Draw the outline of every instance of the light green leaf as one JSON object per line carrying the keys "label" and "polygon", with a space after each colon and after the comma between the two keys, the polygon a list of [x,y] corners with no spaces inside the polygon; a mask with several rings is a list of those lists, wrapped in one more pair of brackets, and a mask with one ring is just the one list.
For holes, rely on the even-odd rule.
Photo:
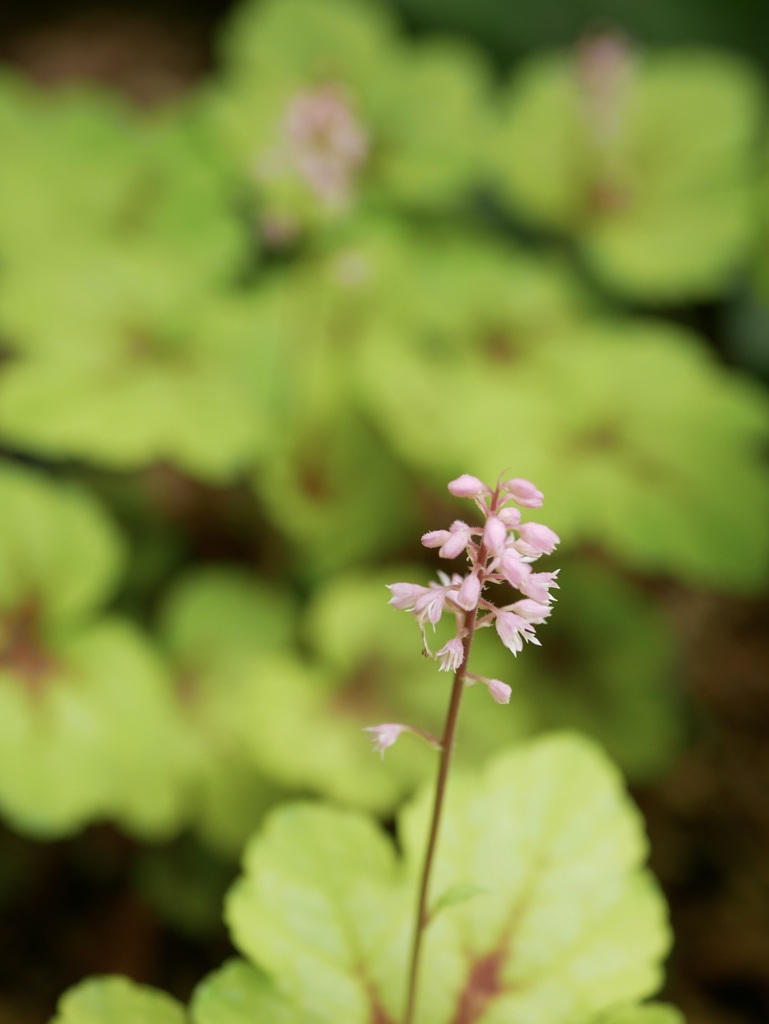
{"label": "light green leaf", "polygon": [[[47,91],[26,82],[12,84],[5,78],[0,90],[7,93],[1,117],[8,150],[0,172],[0,222],[4,267],[35,267],[41,259],[64,265],[85,246],[129,251],[162,266],[163,279],[182,276],[193,290],[196,283],[220,281],[241,267],[246,247],[251,245],[242,224],[232,215],[224,181],[207,142],[202,136],[194,102],[189,101],[142,116],[115,96],[91,86]],[[48,172],[55,162],[57,175]]]}
{"label": "light green leaf", "polygon": [[[446,909],[428,925],[417,1019],[424,1024],[448,1024],[462,1014],[479,1024],[572,1024],[652,994],[661,982],[661,962],[671,942],[664,904],[652,877],[643,867],[647,845],[639,815],[627,801],[618,773],[601,753],[586,740],[557,735],[496,758],[483,772],[456,775],[451,783],[433,884],[436,893],[474,884],[488,891]],[[405,860],[397,862],[392,845],[367,818],[332,808],[298,804],[277,809],[246,851],[243,876],[228,897],[226,914],[237,948],[270,972],[296,1004],[326,1021],[366,1024],[373,1018],[388,1024],[400,1019],[414,898],[426,834],[430,793],[425,793],[401,815],[399,829]]]}
{"label": "light green leaf", "polygon": [[516,666],[515,677],[539,729],[566,728],[577,729],[599,741],[632,781],[647,781],[663,774],[684,744],[686,725],[684,701],[678,679],[681,655],[672,627],[656,599],[595,560],[567,560],[561,567],[559,599],[542,640],[542,648]]}
{"label": "light green leaf", "polygon": [[295,610],[289,592],[276,584],[240,571],[221,567],[190,572],[175,583],[160,612],[160,643],[167,650],[194,752],[192,813],[196,826],[207,842],[229,856],[236,856],[266,810],[279,796],[276,785],[258,771],[249,755],[251,732],[257,732],[249,719],[244,725],[244,674],[255,657],[264,657],[268,652],[277,654],[295,645]]}
{"label": "light green leaf", "polygon": [[[440,320],[426,304],[407,319],[393,315],[370,329],[359,353],[359,384],[376,418],[401,457],[440,484],[470,466],[482,478],[494,479],[501,466],[509,465],[514,443],[516,472],[535,481],[547,497],[547,522],[569,543],[594,542],[633,567],[677,576],[696,584],[747,590],[761,585],[769,568],[769,486],[759,452],[769,433],[769,398],[755,383],[717,365],[695,334],[654,320],[584,320],[555,330],[517,345],[507,359],[484,349],[471,322],[451,337],[440,333]],[[463,416],[443,397],[459,390],[463,393]],[[730,545],[712,544],[715,531],[727,529]],[[516,338],[513,322],[504,317],[502,336]],[[526,433],[526,444],[515,444],[523,423],[537,425]]]}
{"label": "light green leaf", "polygon": [[201,983],[196,989],[190,1005],[190,1012],[192,1024],[315,1024],[319,1019],[307,1011],[298,1009],[279,993],[264,973],[243,961],[231,960]]}
{"label": "light green leaf", "polygon": [[400,894],[394,849],[374,822],[350,812],[319,806],[298,804],[284,806],[268,818],[263,832],[247,848],[244,860],[244,875],[231,892],[226,905],[226,915],[237,948],[278,978],[282,987],[305,1011],[316,1011],[321,1021],[345,1021],[353,1024],[374,1019],[389,1020],[397,1003],[400,984],[379,991],[373,984],[405,906],[393,915]]}
{"label": "light green leaf", "polygon": [[155,989],[135,983],[126,978],[115,976],[106,976],[87,979],[68,991],[61,998],[56,1016],[51,1020],[50,1024],[187,1024],[188,1018],[182,1006],[168,995]]}
{"label": "light green leaf", "polygon": [[[0,619],[21,609],[30,602],[37,607],[37,613],[46,624],[57,624],[89,616],[108,596],[115,585],[124,559],[123,542],[116,529],[96,501],[82,489],[70,484],[56,484],[45,476],[0,459]],[[3,645],[3,627],[0,623],[0,649]]]}
{"label": "light green leaf", "polygon": [[33,689],[27,677],[0,667],[0,806],[19,829],[43,836],[65,835],[93,819],[108,818],[143,836],[161,839],[178,828],[186,806],[190,750],[171,683],[154,651],[133,626],[118,620],[107,620],[61,639],[50,649],[51,668]]}
{"label": "light green leaf", "polygon": [[459,883],[451,887],[441,894],[432,906],[430,910],[430,917],[435,918],[442,910],[483,894],[488,894],[488,889],[482,886],[474,884],[463,884]]}
{"label": "light green leaf", "polygon": [[[495,759],[479,777],[453,780],[434,881],[436,891],[473,877],[491,893],[459,905],[437,918],[427,932],[419,1017],[432,1021],[450,1020],[455,1007],[476,999],[477,1020],[490,1024],[514,1020],[556,1024],[647,996],[660,986],[662,961],[671,941],[663,902],[652,877],[642,867],[647,847],[640,816],[627,801],[619,775],[605,757],[587,741],[566,735],[550,737]],[[424,798],[404,813],[399,830],[408,866],[414,874],[422,856],[428,799]]]}
{"label": "light green leaf", "polygon": [[[524,219],[576,235],[593,270],[616,291],[649,302],[670,302],[713,295],[728,286],[746,260],[756,229],[753,207],[756,171],[754,153],[760,129],[764,99],[763,85],[753,69],[736,57],[714,51],[678,50],[638,55],[616,43],[618,69],[614,80],[606,74],[600,95],[592,98],[584,85],[590,42],[579,53],[531,58],[513,80],[493,160],[499,189]],[[601,131],[599,119],[609,108],[616,126],[611,132]]]}
{"label": "light green leaf", "polygon": [[[321,5],[308,0],[273,0],[263,4],[243,4],[228,27],[223,42],[225,73],[223,84],[212,90],[208,101],[213,132],[246,188],[255,195],[261,228],[269,244],[342,224],[369,208],[395,203],[432,209],[445,207],[461,198],[478,179],[478,153],[483,151],[488,132],[489,73],[481,57],[462,44],[432,41],[416,45],[399,39],[385,9],[378,5],[347,0],[327,0]],[[306,156],[318,148],[307,116],[314,106],[346,133],[347,148],[325,156],[327,173],[312,171]]]}
{"label": "light green leaf", "polygon": [[663,1004],[646,1004],[642,1006],[625,1007],[602,1016],[594,1022],[591,1018],[590,1024],[685,1024],[683,1015],[674,1007]]}
{"label": "light green leaf", "polygon": [[225,662],[268,650],[286,648],[294,642],[295,626],[295,611],[290,593],[274,583],[240,570],[222,567],[207,567],[187,574],[175,582],[161,610],[160,625],[164,645],[178,664],[198,673],[207,665],[220,666]]}
{"label": "light green leaf", "polygon": [[[254,387],[243,375],[244,350],[260,349],[260,339],[254,337],[250,300],[243,296],[223,295],[210,279],[204,285],[166,267],[168,258],[154,259],[128,248],[89,247],[76,250],[63,266],[59,260],[40,261],[17,271],[0,301],[0,318],[19,353],[0,377],[0,430],[19,447],[50,457],[77,455],[119,469],[133,469],[165,459],[212,481],[224,481],[254,460],[268,436],[270,423],[263,406],[254,401]],[[269,388],[269,361],[250,355],[250,365],[262,363],[262,388]],[[34,297],[45,290],[47,302],[41,305]]]}

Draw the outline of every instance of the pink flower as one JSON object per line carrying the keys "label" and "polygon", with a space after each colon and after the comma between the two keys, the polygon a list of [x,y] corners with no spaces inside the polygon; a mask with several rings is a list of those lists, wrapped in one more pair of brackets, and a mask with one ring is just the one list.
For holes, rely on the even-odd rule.
{"label": "pink flower", "polygon": [[385,723],[377,726],[365,727],[363,731],[370,733],[374,744],[374,750],[380,753],[383,758],[384,751],[393,745],[404,731],[409,731],[409,727],[405,725],[396,723]]}
{"label": "pink flower", "polygon": [[396,609],[409,611],[413,610],[417,599],[423,595],[430,593],[430,588],[412,583],[399,582],[386,586],[391,592],[392,596],[389,602]]}
{"label": "pink flower", "polygon": [[432,583],[425,593],[416,600],[414,607],[414,612],[419,623],[423,625],[428,620],[434,627],[442,616],[447,594],[445,588]]}
{"label": "pink flower", "polygon": [[447,586],[432,582],[428,587],[407,583],[397,583],[387,586],[392,595],[389,603],[399,610],[412,611],[421,625],[429,621],[434,627],[441,618],[447,596]]}
{"label": "pink flower", "polygon": [[470,498],[477,497],[491,493],[490,488],[476,477],[468,474],[463,474],[448,484],[448,489],[451,494],[458,497],[466,497]]}
{"label": "pink flower", "polygon": [[461,608],[466,611],[471,611],[477,607],[481,591],[481,584],[477,573],[472,573],[466,576],[454,598],[455,603]]}
{"label": "pink flower", "polygon": [[475,531],[464,522],[458,520],[451,524],[450,530],[439,530],[428,532],[422,536],[421,543],[426,547],[431,548],[440,547],[439,555],[444,558],[451,559],[456,557],[464,551],[470,543],[473,532],[480,532]]}
{"label": "pink flower", "polygon": [[[441,557],[455,558],[466,551],[468,567],[463,573],[438,572],[438,581],[425,586],[401,582],[390,585],[392,606],[414,613],[421,634],[425,655],[438,658],[440,671],[465,673],[467,668],[465,645],[472,629],[494,626],[503,644],[516,656],[526,643],[540,644],[535,628],[547,621],[551,613],[551,590],[558,588],[558,571],[534,573],[531,564],[542,555],[550,554],[559,542],[558,535],[546,525],[534,522],[522,523],[520,510],[507,505],[512,501],[523,507],[538,507],[542,502],[542,494],[529,480],[514,478],[498,485],[493,491],[477,477],[464,474],[448,484],[451,494],[473,498],[484,519],[484,527],[473,527],[461,520],[454,521],[449,529],[431,531],[423,535],[422,544],[429,548],[437,548]],[[427,637],[427,624],[437,625],[446,611],[456,618],[456,635],[435,654],[431,652]],[[484,596],[486,583],[497,583],[504,581],[520,593],[519,599],[501,608]],[[508,703],[511,689],[499,680],[482,679],[497,703]],[[468,685],[473,677],[467,673]]]}
{"label": "pink flower", "polygon": [[523,584],[532,573],[530,565],[523,561],[519,553],[511,549],[507,549],[501,557],[499,561],[499,570],[503,576],[511,585],[517,589],[521,589]]}
{"label": "pink flower", "polygon": [[450,640],[437,652],[437,656],[441,658],[440,671],[454,672],[462,665],[464,658],[464,650],[462,642],[459,637],[455,637]]}
{"label": "pink flower", "polygon": [[490,679],[483,676],[468,673],[466,680],[466,685],[472,686],[479,682],[484,684],[488,689],[490,694],[495,701],[500,704],[508,704],[513,689],[507,684],[497,679]]}
{"label": "pink flower", "polygon": [[530,599],[524,599],[509,606],[510,611],[534,625],[540,624],[546,621],[552,611],[552,607],[540,603]]}
{"label": "pink flower", "polygon": [[538,644],[539,642],[534,634],[533,626],[522,617],[507,609],[498,610],[495,617],[495,627],[500,638],[505,646],[515,655],[522,650],[524,640]]}
{"label": "pink flower", "polygon": [[520,539],[514,547],[524,555],[533,557],[541,554],[550,555],[560,540],[557,534],[546,525],[530,522],[521,524],[518,529]]}
{"label": "pink flower", "polygon": [[486,522],[483,533],[483,543],[487,551],[493,555],[498,555],[503,551],[507,538],[507,528],[499,517],[495,515],[490,515]]}
{"label": "pink flower", "polygon": [[349,200],[358,174],[367,160],[370,148],[368,137],[353,113],[352,104],[343,90],[332,84],[324,84],[298,93],[292,100],[286,112],[283,127],[284,144],[296,169],[307,185],[322,201],[335,206],[345,205]]}
{"label": "pink flower", "polygon": [[515,478],[506,482],[504,485],[505,490],[516,504],[522,507],[532,508],[541,507],[544,495],[530,481],[520,478]]}
{"label": "pink flower", "polygon": [[557,577],[560,570],[556,570],[553,572],[532,573],[518,585],[518,589],[526,596],[541,604],[548,604],[551,599],[549,592],[550,589],[558,589]]}
{"label": "pink flower", "polygon": [[463,522],[458,520],[451,524],[449,535],[447,539],[439,551],[439,555],[444,558],[451,559],[456,557],[466,549],[470,543],[473,529]]}
{"label": "pink flower", "polygon": [[508,704],[510,700],[512,689],[509,685],[501,681],[495,679],[483,680],[486,683],[489,693],[496,703],[501,704]]}

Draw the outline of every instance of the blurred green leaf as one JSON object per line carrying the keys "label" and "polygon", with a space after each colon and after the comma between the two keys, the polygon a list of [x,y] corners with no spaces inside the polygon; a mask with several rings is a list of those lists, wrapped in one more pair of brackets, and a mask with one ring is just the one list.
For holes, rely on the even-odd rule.
{"label": "blurred green leaf", "polygon": [[519,683],[523,698],[531,704],[538,729],[563,728],[579,729],[600,742],[633,782],[647,781],[666,772],[686,741],[686,707],[679,679],[681,654],[672,628],[654,598],[599,563],[586,560],[567,560],[561,569],[559,599],[536,657],[521,660]]}
{"label": "blurred green leaf", "polygon": [[7,74],[0,82],[0,126],[8,149],[0,171],[0,250],[8,266],[34,266],[40,258],[50,260],[53,255],[62,266],[82,248],[129,251],[160,266],[167,276],[183,270],[188,280],[231,278],[240,269],[248,255],[249,239],[244,227],[233,214],[225,182],[202,126],[194,100],[141,116],[122,100],[95,86],[46,91]]}
{"label": "blurred green leaf", "polygon": [[60,1000],[57,1014],[49,1024],[144,1024],[186,1024],[188,1018],[182,1006],[168,995],[155,989],[132,982],[126,978],[115,976],[107,976],[87,979],[68,991]]}
{"label": "blurred green leaf", "polygon": [[98,608],[115,585],[122,553],[119,535],[96,502],[80,489],[54,483],[29,471],[5,465],[0,470],[0,775],[0,806],[16,827],[45,837],[71,832],[94,818],[108,817],[143,835],[162,836],[178,826],[184,803],[188,753],[169,680],[152,648],[133,625],[116,619],[97,619]]}
{"label": "blurred green leaf", "polygon": [[65,483],[57,485],[44,476],[6,461],[0,461],[0,614],[8,615],[29,601],[39,606],[38,614],[58,624],[88,618],[115,590],[125,557],[122,539],[111,521],[84,489]]}
{"label": "blurred green leaf", "polygon": [[674,1007],[662,1004],[649,1004],[645,1006],[627,1007],[600,1017],[594,1024],[685,1024],[683,1015]]}
{"label": "blurred green leaf", "polygon": [[[626,65],[609,71],[598,63],[609,59],[596,48],[614,44],[586,41],[580,55],[533,57],[520,71],[510,87],[493,161],[499,191],[523,219],[576,236],[593,271],[616,292],[647,302],[672,302],[714,296],[726,290],[746,263],[755,235],[756,150],[764,106],[764,88],[752,68],[735,57],[717,52],[680,50],[636,56],[630,49],[611,58]],[[602,76],[589,92],[586,76]],[[607,112],[615,127],[604,126]]]}
{"label": "blurred green leaf", "polygon": [[[160,611],[159,631],[161,644],[168,653],[176,684],[180,712],[186,724],[194,756],[191,772],[191,817],[205,841],[226,856],[236,855],[265,812],[282,794],[276,785],[255,769],[249,756],[251,724],[243,719],[249,704],[244,692],[244,669],[255,657],[289,650],[295,643],[295,609],[288,591],[242,571],[221,567],[196,570],[176,581]],[[260,717],[270,717],[268,706]]]}
{"label": "blurred green leaf", "polygon": [[[437,485],[465,470],[491,480],[514,459],[515,471],[533,480],[548,496],[548,521],[568,543],[594,542],[631,567],[678,577],[695,584],[749,591],[766,580],[769,558],[769,485],[760,454],[769,430],[769,398],[755,383],[715,364],[694,334],[660,321],[587,319],[523,332],[503,309],[495,317],[494,345],[489,345],[486,325],[492,309],[448,333],[426,303],[421,309],[385,318],[369,329],[359,354],[359,387],[400,458],[428,475]],[[730,544],[713,544],[713,537],[726,532]],[[451,395],[462,395],[459,405],[445,398]]]}
{"label": "blurred green leaf", "polygon": [[[113,468],[132,470],[165,458],[206,479],[223,483],[253,462],[268,442],[271,425],[265,409],[254,396],[270,386],[270,354],[260,350],[261,340],[254,332],[249,299],[220,295],[214,287],[205,292],[182,272],[161,273],[154,263],[129,252],[77,251],[65,268],[56,263],[40,263],[15,274],[0,302],[0,317],[17,355],[0,375],[0,430],[17,445],[45,457],[79,456]],[[261,375],[254,381],[243,378],[247,351],[249,367]],[[35,298],[41,288],[47,292],[46,304]]]}
{"label": "blurred green leaf", "polygon": [[367,204],[392,203],[439,209],[456,202],[478,179],[478,154],[487,133],[487,72],[481,57],[460,44],[434,41],[410,47],[397,37],[384,7],[353,0],[328,0],[322,6],[307,0],[241,5],[223,38],[225,81],[210,93],[211,121],[223,150],[228,150],[244,185],[256,191],[261,229],[267,240],[279,243],[305,230],[339,222]]}

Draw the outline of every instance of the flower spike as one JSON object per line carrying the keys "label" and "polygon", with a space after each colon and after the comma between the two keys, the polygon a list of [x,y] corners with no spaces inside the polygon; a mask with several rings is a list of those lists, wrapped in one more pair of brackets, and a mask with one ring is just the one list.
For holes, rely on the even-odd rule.
{"label": "flower spike", "polygon": [[[496,704],[509,704],[513,689],[505,682],[469,673],[467,663],[476,629],[494,625],[502,643],[516,656],[526,643],[539,644],[535,629],[546,622],[551,613],[551,590],[558,588],[557,571],[533,572],[531,566],[540,556],[550,554],[559,542],[558,536],[544,524],[522,522],[521,508],[539,508],[544,497],[531,481],[521,478],[504,479],[501,475],[494,490],[471,474],[463,474],[447,484],[451,495],[472,500],[483,518],[483,527],[472,527],[458,519],[448,529],[432,530],[421,536],[424,547],[437,548],[441,558],[456,558],[465,551],[469,567],[464,574],[438,572],[439,580],[428,587],[402,582],[390,585],[391,605],[414,615],[422,637],[424,653],[439,659],[439,670],[453,673],[453,683],[443,734],[439,742],[416,728],[392,722],[366,728],[381,755],[406,729],[422,736],[442,751],[416,916],[404,1024],[414,1022],[417,977],[424,930],[429,920],[428,893],[437,836],[456,731],[460,702],[465,686],[483,683]],[[444,613],[455,615],[457,633],[433,655],[426,641],[426,623],[435,626]],[[521,594],[519,600],[499,608],[484,596],[485,587],[505,581]]]}

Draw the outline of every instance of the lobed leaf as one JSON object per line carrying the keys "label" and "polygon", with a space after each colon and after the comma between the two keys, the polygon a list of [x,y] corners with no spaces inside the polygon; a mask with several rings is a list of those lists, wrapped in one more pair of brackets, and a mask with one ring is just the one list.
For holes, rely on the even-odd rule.
{"label": "lobed leaf", "polygon": [[735,57],[713,51],[675,50],[639,55],[627,49],[624,85],[604,81],[600,102],[615,105],[617,125],[611,136],[592,135],[589,100],[580,87],[579,55],[536,56],[524,64],[509,89],[493,159],[499,191],[523,218],[577,236],[592,270],[615,291],[648,302],[670,302],[715,295],[727,287],[746,260],[756,232],[752,212],[756,170],[754,153],[763,114],[764,89],[751,67]]}
{"label": "lobed leaf", "polygon": [[230,960],[220,969],[208,977],[196,989],[191,1000],[190,1011],[192,1024],[317,1024],[319,1018],[305,1010],[300,1010],[278,991],[263,972],[243,961]]}
{"label": "lobed leaf", "polygon": [[[486,890],[436,913],[428,926],[417,1020],[426,1024],[497,1024],[514,1019],[524,1024],[571,1024],[637,1001],[654,992],[661,982],[660,962],[671,942],[663,901],[651,875],[642,867],[647,848],[639,815],[627,801],[619,776],[603,755],[586,740],[556,735],[495,759],[484,772],[455,777],[451,785],[433,889],[437,894],[477,887]],[[427,792],[400,816],[399,831],[405,858],[399,862],[389,841],[366,819],[350,812],[302,804],[277,809],[247,849],[242,876],[228,897],[226,915],[237,947],[272,974],[291,1000],[321,1020],[389,1024],[400,1017],[415,889],[427,826],[429,796]]]}
{"label": "lobed leaf", "polygon": [[188,1024],[189,1019],[183,1007],[168,995],[156,989],[140,985],[120,976],[106,976],[87,979],[71,989],[61,997],[57,1013],[49,1024]]}

